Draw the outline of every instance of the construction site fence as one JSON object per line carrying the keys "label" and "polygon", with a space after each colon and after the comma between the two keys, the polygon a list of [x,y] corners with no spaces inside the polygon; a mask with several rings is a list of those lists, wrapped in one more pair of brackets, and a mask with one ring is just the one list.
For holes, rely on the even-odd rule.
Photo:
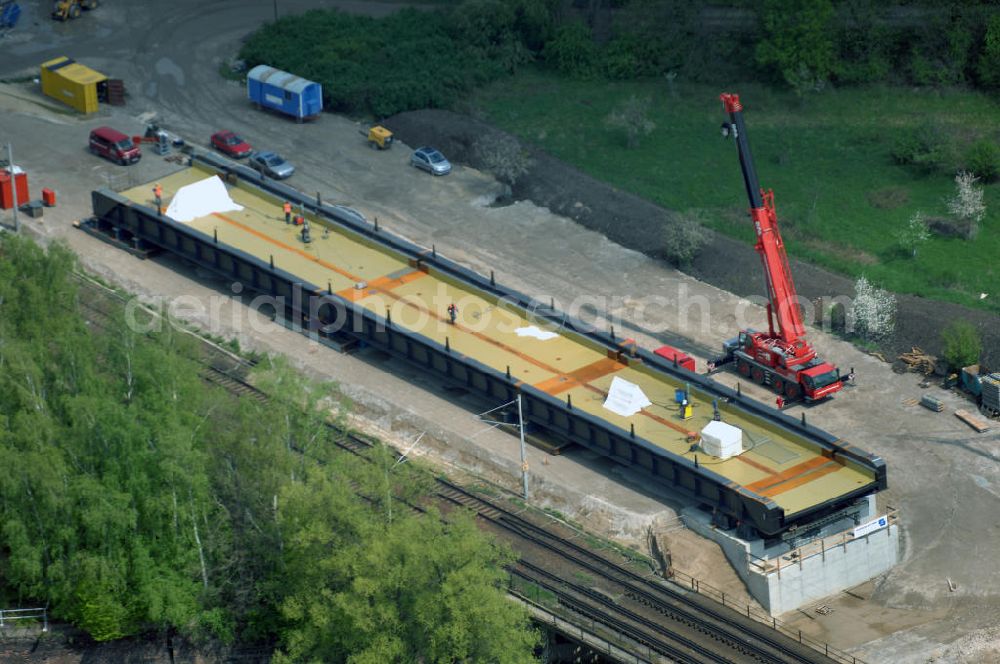
{"label": "construction site fence", "polygon": [[805,645],[835,661],[847,664],[866,664],[862,660],[850,654],[803,634],[801,629],[793,627],[763,611],[756,609],[749,604],[706,583],[675,568],[671,567],[666,573],[667,578],[675,584],[700,594],[765,625]]}

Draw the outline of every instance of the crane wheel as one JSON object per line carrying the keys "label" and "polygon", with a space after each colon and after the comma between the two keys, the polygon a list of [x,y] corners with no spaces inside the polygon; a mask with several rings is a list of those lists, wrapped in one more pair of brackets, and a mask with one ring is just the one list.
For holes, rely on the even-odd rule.
{"label": "crane wheel", "polygon": [[746,361],[741,359],[737,361],[737,369],[738,373],[744,376],[749,376],[751,372],[750,364]]}
{"label": "crane wheel", "polygon": [[785,385],[783,379],[779,377],[775,377],[772,382],[772,386],[775,392],[782,394],[784,390]]}
{"label": "crane wheel", "polygon": [[785,395],[788,400],[793,400],[797,399],[800,395],[800,386],[796,383],[789,382],[785,386]]}
{"label": "crane wheel", "polygon": [[762,384],[764,380],[764,372],[761,368],[757,367],[753,367],[751,372],[751,376],[754,382]]}

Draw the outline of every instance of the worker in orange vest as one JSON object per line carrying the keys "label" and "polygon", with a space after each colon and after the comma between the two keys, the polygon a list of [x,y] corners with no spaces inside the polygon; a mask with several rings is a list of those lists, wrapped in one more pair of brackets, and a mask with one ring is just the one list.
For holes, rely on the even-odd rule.
{"label": "worker in orange vest", "polygon": [[283,205],[283,209],[285,217],[285,223],[287,224],[291,223],[291,219],[292,207],[290,202],[286,200]]}
{"label": "worker in orange vest", "polygon": [[160,183],[156,183],[153,189],[155,200],[156,206],[159,213],[161,211],[162,199],[162,187]]}

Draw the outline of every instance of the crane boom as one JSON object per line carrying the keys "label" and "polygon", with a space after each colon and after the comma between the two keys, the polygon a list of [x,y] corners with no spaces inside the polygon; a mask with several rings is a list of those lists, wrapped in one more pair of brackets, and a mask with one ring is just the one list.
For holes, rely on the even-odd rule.
{"label": "crane boom", "polygon": [[753,221],[757,238],[755,248],[761,257],[764,268],[769,303],[767,308],[770,336],[780,339],[788,348],[795,347],[805,334],[796,292],[788,264],[787,255],[778,227],[772,190],[764,191],[759,184],[747,138],[741,105],[738,94],[724,93],[720,97],[732,123],[727,127],[733,132],[738,149],[740,163],[747,194],[750,204],[750,215]]}
{"label": "crane boom", "polygon": [[743,117],[743,108],[737,94],[725,93],[720,96],[730,121],[723,123],[723,135],[735,139],[756,237],[755,248],[763,263],[768,300],[767,309],[769,331],[765,333],[749,329],[741,330],[738,337],[723,343],[724,356],[717,363],[735,362],[737,372],[756,383],[770,387],[780,395],[779,406],[783,398],[794,400],[801,398],[813,402],[827,398],[842,388],[844,380],[850,380],[854,372],[843,378],[837,367],[818,358],[815,350],[807,340],[798,298],[788,263],[787,254],[778,227],[773,191],[761,189],[754,166]]}

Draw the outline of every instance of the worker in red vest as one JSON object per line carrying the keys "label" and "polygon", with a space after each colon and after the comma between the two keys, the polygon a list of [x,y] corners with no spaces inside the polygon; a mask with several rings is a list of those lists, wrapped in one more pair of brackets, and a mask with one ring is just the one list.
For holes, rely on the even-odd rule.
{"label": "worker in red vest", "polygon": [[776,406],[778,410],[781,410],[785,404],[784,398],[783,397],[779,395],[776,399]]}
{"label": "worker in red vest", "polygon": [[156,183],[153,189],[154,196],[157,209],[158,212],[161,212],[162,198],[162,187],[160,183]]}
{"label": "worker in red vest", "polygon": [[290,202],[286,200],[283,206],[283,210],[285,218],[285,223],[287,224],[291,223],[291,219],[292,207]]}

